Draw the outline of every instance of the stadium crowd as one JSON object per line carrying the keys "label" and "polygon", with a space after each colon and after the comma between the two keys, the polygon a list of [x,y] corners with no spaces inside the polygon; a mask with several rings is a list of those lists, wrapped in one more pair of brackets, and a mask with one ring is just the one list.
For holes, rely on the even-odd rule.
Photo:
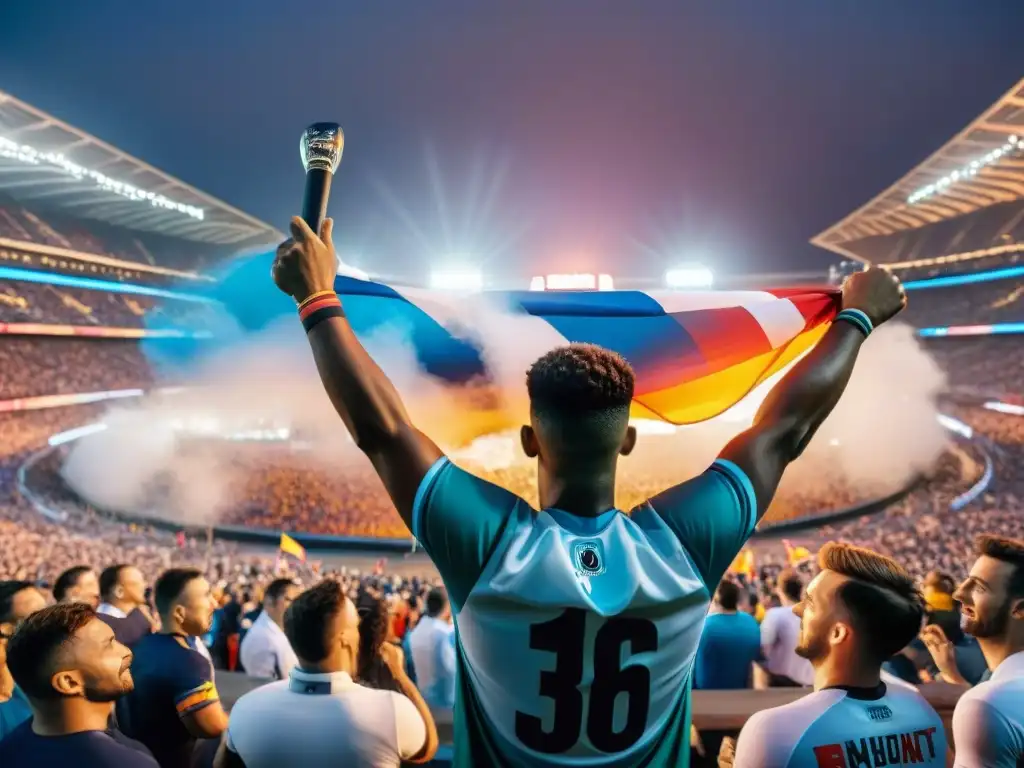
{"label": "stadium crowd", "polygon": [[202,327],[205,304],[173,299],[162,299],[158,301],[143,295],[91,290],[29,282],[8,280],[0,284],[0,323],[26,323],[123,328],[143,328],[148,323],[163,320],[170,324],[177,323],[186,318],[198,327]]}
{"label": "stadium crowd", "polygon": [[[169,238],[149,233],[145,234],[107,225],[97,221],[86,222],[58,212],[30,209],[9,199],[0,199],[0,237],[22,243],[30,243],[108,257],[142,265],[159,265],[166,268],[189,272],[202,272],[227,255],[228,251]],[[103,276],[107,279],[131,280],[148,279],[154,274],[143,270],[137,271],[125,268],[112,270]]]}
{"label": "stadium crowd", "polygon": [[[85,419],[86,413],[71,415],[56,410],[18,421],[20,437],[13,442],[1,468],[0,579],[39,585],[45,601],[108,603],[115,587],[98,576],[106,567],[123,562],[136,567],[146,586],[153,586],[162,575],[196,567],[209,584],[210,616],[199,639],[215,670],[245,670],[244,658],[255,668],[256,633],[247,641],[261,614],[281,610],[282,580],[300,585],[289,593],[295,601],[302,587],[333,583],[358,606],[360,633],[351,640],[363,650],[353,676],[369,688],[399,691],[416,679],[413,627],[425,621],[446,639],[451,626],[434,571],[408,577],[389,573],[385,563],[367,573],[245,551],[230,543],[119,522],[80,505],[65,504],[66,521],[49,521],[18,493],[15,471],[27,454],[53,431]],[[801,683],[800,672],[781,663],[779,616],[787,615],[819,568],[812,554],[826,539],[859,544],[898,559],[925,587],[934,627],[885,666],[890,674],[917,683],[959,677],[977,680],[985,665],[976,644],[946,619],[953,583],[963,580],[972,561],[972,534],[986,532],[1019,537],[1024,495],[1019,469],[1024,447],[1024,420],[973,407],[959,407],[955,415],[991,438],[990,451],[997,465],[993,485],[980,500],[957,512],[949,509],[951,499],[963,491],[963,476],[952,462],[883,515],[827,527],[784,548],[776,541],[755,542],[750,562],[735,564],[725,581],[736,588],[719,587],[711,614],[716,617],[745,613],[752,618],[754,651],[741,687],[768,687]],[[177,765],[166,751],[182,742],[189,752],[195,746],[209,765],[218,740],[198,741],[190,728],[169,738],[155,737],[143,727],[133,730],[121,723],[122,729],[138,738],[166,765]],[[411,737],[402,747],[407,758],[437,748],[429,708],[420,713],[415,706],[401,714]],[[110,620],[115,635],[122,631],[137,644],[139,625],[145,635],[161,623],[160,597],[152,590],[129,627]],[[725,674],[712,646],[699,651],[697,688],[732,687],[714,676]],[[710,731],[694,734],[694,765],[713,765],[720,743],[732,748],[724,733]],[[236,706],[224,727],[240,713],[235,744],[253,744],[249,710]],[[955,644],[955,667],[925,642],[939,630]],[[420,695],[432,698],[449,683],[431,666],[429,691],[420,680]],[[176,669],[171,682],[194,688],[198,678],[184,666]],[[117,718],[130,717],[131,704],[117,705]],[[0,612],[12,610],[3,600],[6,583],[0,587]],[[92,570],[75,572],[76,566],[90,566]],[[311,595],[332,589],[320,585]],[[119,760],[135,759],[125,752]],[[431,657],[421,649],[420,660]],[[161,664],[172,661],[159,654]]]}
{"label": "stadium crowd", "polygon": [[154,380],[137,341],[110,339],[96,339],[82,340],[64,337],[0,337],[0,366],[4,370],[1,399],[60,394],[73,394],[125,389],[149,388]]}

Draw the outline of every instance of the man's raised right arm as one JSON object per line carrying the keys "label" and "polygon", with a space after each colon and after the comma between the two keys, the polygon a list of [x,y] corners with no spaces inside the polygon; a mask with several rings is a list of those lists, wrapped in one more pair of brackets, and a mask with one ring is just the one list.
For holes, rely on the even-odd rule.
{"label": "man's raised right arm", "polygon": [[454,606],[460,607],[478,578],[520,501],[514,494],[470,474],[448,461],[436,444],[413,425],[395,387],[362,346],[348,322],[333,286],[338,264],[331,240],[332,222],[328,219],[317,237],[301,219],[295,218],[291,224],[293,238],[279,246],[272,274],[277,286],[297,300],[319,374],[328,396],[360,449],[369,457],[401,517],[440,570]]}
{"label": "man's raised right arm", "polygon": [[[443,454],[437,445],[412,424],[396,388],[362,346],[342,311],[319,321],[308,330],[307,337],[325,390],[356,444],[370,459],[404,522],[411,528],[415,498],[423,479]],[[319,236],[313,233],[304,221],[295,217],[291,223],[292,238],[278,248],[273,275],[279,287],[300,302],[319,294],[335,296],[333,287],[337,261],[331,240],[332,220],[326,220]]]}

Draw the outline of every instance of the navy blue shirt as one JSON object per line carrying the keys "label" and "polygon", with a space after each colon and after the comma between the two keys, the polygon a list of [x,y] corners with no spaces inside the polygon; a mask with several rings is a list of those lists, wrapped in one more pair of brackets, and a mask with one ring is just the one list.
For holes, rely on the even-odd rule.
{"label": "navy blue shirt", "polygon": [[739,612],[730,614],[712,614],[707,617],[698,648],[694,666],[694,689],[723,690],[743,689],[750,686],[751,664],[761,656],[760,629],[755,619],[747,613]]}
{"label": "navy blue shirt", "polygon": [[219,700],[213,680],[213,670],[207,658],[195,650],[196,639],[166,634],[151,634],[141,639],[135,646],[131,671],[135,686],[134,691],[118,700],[116,707],[117,723],[126,735],[145,744],[163,768],[189,768],[196,740],[181,722],[181,718]]}
{"label": "navy blue shirt", "polygon": [[124,618],[101,613],[97,614],[98,618],[111,627],[118,642],[132,649],[144,637],[152,633],[152,628],[148,619],[140,610],[135,609]]}
{"label": "navy blue shirt", "polygon": [[158,764],[145,746],[126,737],[117,731],[87,731],[61,736],[39,736],[32,731],[31,721],[27,721],[0,742],[0,764],[5,768],[41,768],[45,766],[73,766],[77,768],[158,768]]}

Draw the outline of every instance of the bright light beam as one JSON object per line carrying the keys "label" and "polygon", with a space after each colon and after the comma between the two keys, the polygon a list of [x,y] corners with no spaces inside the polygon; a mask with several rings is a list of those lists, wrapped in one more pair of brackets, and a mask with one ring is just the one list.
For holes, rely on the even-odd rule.
{"label": "bright light beam", "polygon": [[707,268],[696,266],[671,269],[666,272],[665,280],[668,287],[677,289],[698,288],[710,288],[713,284],[713,273]]}
{"label": "bright light beam", "polygon": [[483,276],[480,270],[462,267],[448,267],[433,272],[429,281],[432,288],[440,290],[463,291],[480,291],[483,287]]}

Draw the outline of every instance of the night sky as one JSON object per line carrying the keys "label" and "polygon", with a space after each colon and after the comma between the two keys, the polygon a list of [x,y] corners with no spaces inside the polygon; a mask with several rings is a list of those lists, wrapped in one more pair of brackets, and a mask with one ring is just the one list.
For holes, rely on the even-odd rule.
{"label": "night sky", "polygon": [[311,121],[341,122],[348,141],[330,205],[340,249],[361,267],[393,274],[425,275],[431,259],[463,253],[497,276],[578,269],[655,277],[677,262],[698,261],[723,273],[819,268],[830,259],[806,240],[878,192],[930,154],[1024,75],[1024,3],[1020,0],[702,0],[511,0],[301,3],[265,0],[177,0],[171,2],[0,0],[0,87],[279,227],[299,210],[303,179],[297,148],[300,132]]}

